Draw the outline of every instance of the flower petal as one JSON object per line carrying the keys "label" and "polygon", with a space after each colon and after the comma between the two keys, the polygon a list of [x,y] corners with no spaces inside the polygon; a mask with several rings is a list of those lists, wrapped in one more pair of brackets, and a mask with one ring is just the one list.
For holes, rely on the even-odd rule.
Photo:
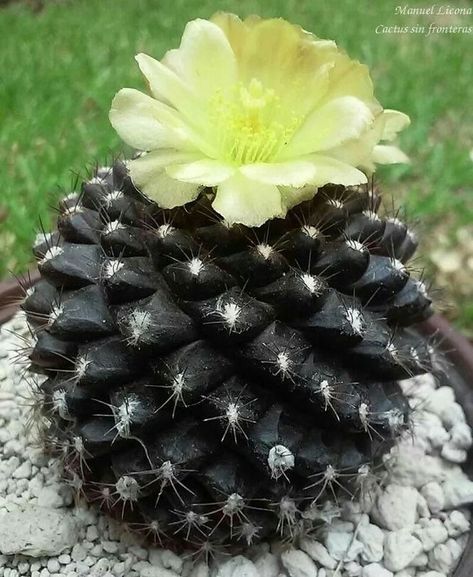
{"label": "flower petal", "polygon": [[157,60],[145,54],[141,53],[135,57],[141,71],[148,81],[152,95],[157,99],[169,104],[184,115],[188,121],[194,126],[201,126],[204,116],[201,105],[197,97],[175,72]]}
{"label": "flower petal", "polygon": [[375,163],[382,164],[410,163],[409,157],[402,151],[398,147],[389,145],[378,145],[374,147],[373,152],[372,159]]}
{"label": "flower petal", "polygon": [[288,186],[280,186],[279,188],[281,195],[283,206],[288,210],[293,207],[305,201],[309,200],[313,198],[317,192],[317,187],[313,185],[308,185],[306,186],[297,188]]}
{"label": "flower petal", "polygon": [[217,12],[209,20],[221,28],[229,42],[236,57],[239,61],[246,42],[248,30],[248,23],[241,20],[237,15],[224,12]]}
{"label": "flower petal", "polygon": [[113,100],[109,114],[110,122],[121,138],[129,145],[139,150],[146,150],[160,148],[177,148],[190,150],[196,148],[193,142],[194,136],[191,130],[182,119],[178,112],[166,105],[137,90],[124,88],[117,93]]}
{"label": "flower petal", "polygon": [[235,171],[234,167],[223,163],[219,161],[210,159],[204,159],[185,164],[173,165],[166,168],[166,172],[171,178],[185,182],[193,183],[208,186],[215,186],[232,176]]}
{"label": "flower petal", "polygon": [[290,158],[332,148],[337,146],[350,139],[358,138],[373,122],[374,118],[369,108],[359,99],[350,96],[346,96],[334,100],[315,110],[310,114],[284,150],[282,154],[283,158]]}
{"label": "flower petal", "polygon": [[[268,19],[250,18],[239,24],[234,20],[219,17],[216,22],[231,34],[230,41],[235,52],[238,56],[241,79],[244,84],[248,84],[254,78],[259,80],[265,88],[274,90],[278,96],[283,118],[294,116],[300,121],[310,112],[318,100],[324,97],[328,84],[328,71],[333,66],[326,54],[336,51],[336,44],[329,42],[319,41],[299,27],[279,18]],[[237,38],[239,33],[243,38]]]}
{"label": "flower petal", "polygon": [[316,174],[311,183],[319,187],[329,184],[338,184],[348,186],[366,183],[367,179],[366,175],[361,171],[348,164],[327,156],[319,155],[312,155],[310,157],[316,168]]}
{"label": "flower petal", "polygon": [[254,227],[259,226],[271,218],[284,216],[286,212],[281,200],[281,195],[277,186],[263,183],[246,178],[243,174],[237,172],[231,178],[219,185],[212,206],[229,223],[243,223],[247,226]]}
{"label": "flower petal", "polygon": [[290,186],[295,187],[302,187],[313,179],[316,173],[316,168],[313,163],[301,160],[276,163],[258,163],[246,165],[240,168],[241,173],[250,179],[255,180],[269,184]]}
{"label": "flower petal", "polygon": [[374,120],[373,124],[368,127],[359,138],[349,140],[340,145],[329,150],[324,150],[324,156],[329,156],[338,160],[356,167],[368,167],[371,172],[374,166],[371,158],[374,146],[380,141],[384,127],[385,118],[383,114],[378,114]]}
{"label": "flower petal", "polygon": [[221,28],[214,23],[201,19],[196,19],[187,24],[184,31],[179,49],[172,51],[164,57],[163,62],[171,67],[196,96],[206,101],[210,100],[218,90],[230,87],[238,81],[238,76],[236,59],[229,42]]}
{"label": "flower petal", "polygon": [[165,167],[170,163],[182,161],[191,160],[193,155],[189,153],[170,152],[166,154],[159,152],[152,152],[142,157],[128,162],[129,173],[133,182],[144,194],[164,208],[173,208],[177,206],[181,206],[197,198],[201,187],[199,185],[178,181],[171,178],[166,174]]}
{"label": "flower petal", "polygon": [[383,110],[384,124],[384,128],[382,136],[382,140],[390,141],[394,139],[399,132],[410,125],[410,120],[409,116],[401,112],[394,110],[388,109]]}
{"label": "flower petal", "polygon": [[371,80],[368,67],[355,60],[352,60],[349,56],[339,49],[335,52],[328,55],[333,66],[330,78],[330,86],[325,97],[326,101],[350,95],[356,97],[364,102],[369,106],[373,113],[379,112],[382,108],[374,97],[373,92],[373,84]]}

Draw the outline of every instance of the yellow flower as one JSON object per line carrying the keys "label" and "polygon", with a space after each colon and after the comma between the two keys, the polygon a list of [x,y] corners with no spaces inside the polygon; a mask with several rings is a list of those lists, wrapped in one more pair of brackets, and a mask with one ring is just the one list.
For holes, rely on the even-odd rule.
{"label": "yellow flower", "polygon": [[219,13],[210,20],[197,19],[187,24],[179,48],[168,51],[161,62],[140,53],[135,58],[149,85],[151,96],[129,88],[121,89],[114,98],[110,112],[111,123],[125,142],[146,154],[129,163],[130,177],[144,193],[164,208],[180,206],[197,198],[203,187],[215,187],[214,208],[227,222],[258,226],[271,218],[284,216],[289,208],[312,197],[320,187],[328,183],[351,185],[367,182],[366,172],[374,171],[374,164],[407,161],[400,149],[378,143],[393,139],[400,130],[409,124],[409,118],[400,112],[383,109],[373,94],[373,88],[367,67],[350,58],[331,41],[322,40],[282,19],[261,19],[253,16],[243,21],[231,14]]}

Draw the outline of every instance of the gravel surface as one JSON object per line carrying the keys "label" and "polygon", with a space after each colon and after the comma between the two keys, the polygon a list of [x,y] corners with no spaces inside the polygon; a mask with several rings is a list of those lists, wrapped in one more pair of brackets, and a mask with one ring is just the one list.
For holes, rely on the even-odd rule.
{"label": "gravel surface", "polygon": [[274,543],[249,548],[245,556],[219,556],[209,566],[186,555],[178,556],[169,551],[147,546],[118,523],[82,504],[74,504],[72,488],[62,482],[58,463],[42,454],[31,427],[29,383],[20,367],[14,361],[18,348],[24,346],[27,330],[22,316],[18,315],[0,330],[0,577],[63,577],[275,577],[446,577],[452,573],[466,545],[470,528],[470,513],[467,506],[473,503],[473,484],[460,468],[472,443],[471,431],[450,387],[439,387],[431,375],[403,381],[401,385],[413,409],[411,430],[386,457],[376,474],[367,474],[365,486],[357,499],[326,503],[322,509],[314,509],[312,515],[319,528],[312,535],[299,538],[296,547]]}

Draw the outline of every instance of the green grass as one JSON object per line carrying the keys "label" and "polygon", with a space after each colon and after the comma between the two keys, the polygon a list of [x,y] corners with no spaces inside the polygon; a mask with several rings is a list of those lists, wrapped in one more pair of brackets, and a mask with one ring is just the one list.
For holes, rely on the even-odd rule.
{"label": "green grass", "polygon": [[[379,24],[398,25],[429,24],[434,18],[427,16],[408,17],[394,14],[397,1],[341,0],[335,3],[310,0],[65,0],[47,3],[42,11],[35,13],[21,2],[0,10],[0,161],[0,206],[7,209],[7,219],[0,226],[0,277],[9,271],[22,272],[31,261],[29,247],[40,220],[49,227],[54,201],[72,186],[77,173],[84,173],[84,167],[103,160],[121,148],[119,141],[108,123],[107,114],[112,96],[122,86],[143,87],[133,57],[140,50],[161,58],[166,49],[176,46],[186,20],[209,16],[217,9],[233,11],[243,16],[255,12],[265,16],[284,16],[323,37],[334,39],[352,55],[367,63],[372,69],[377,95],[385,107],[400,109],[412,117],[412,125],[401,138],[402,148],[413,158],[411,166],[383,168],[378,177],[396,198],[402,198],[412,218],[419,218],[428,230],[447,222],[451,230],[473,221],[473,164],[468,156],[473,144],[470,108],[473,101],[473,78],[470,58],[472,34],[440,34],[428,37],[418,34],[375,34]],[[461,16],[449,19],[436,17],[446,23],[473,25],[473,16]],[[410,6],[426,6],[425,2],[411,2]],[[471,306],[468,313],[473,321]]]}

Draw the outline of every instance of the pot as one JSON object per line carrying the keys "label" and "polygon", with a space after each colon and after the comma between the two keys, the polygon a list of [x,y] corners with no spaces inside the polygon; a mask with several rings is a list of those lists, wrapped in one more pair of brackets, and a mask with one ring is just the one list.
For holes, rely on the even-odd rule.
{"label": "pot", "polygon": [[[453,387],[458,402],[462,405],[468,423],[473,429],[473,346],[471,342],[453,328],[447,320],[439,315],[435,315],[421,325],[421,329],[423,333],[434,337],[450,362],[448,377],[449,384]],[[469,540],[464,553],[452,577],[471,577],[473,573],[473,530],[471,530]],[[473,479],[473,455],[471,451],[464,468],[468,475]]]}
{"label": "pot", "polygon": [[[454,389],[457,398],[464,410],[469,425],[473,428],[473,345],[452,327],[447,320],[439,315],[434,315],[420,326],[421,333],[434,337],[450,362],[448,378],[449,382]],[[17,311],[25,290],[32,285],[39,279],[38,271],[32,271],[24,278],[20,280],[14,278],[0,283],[0,325],[10,319]],[[471,577],[473,566],[473,531],[471,531],[467,546],[458,566],[452,577]],[[464,469],[473,478],[473,456],[471,452]]]}
{"label": "pot", "polygon": [[0,325],[4,323],[12,317],[17,311],[20,303],[24,295],[24,292],[38,280],[40,276],[37,270],[32,270],[23,278],[16,277],[0,282]]}

